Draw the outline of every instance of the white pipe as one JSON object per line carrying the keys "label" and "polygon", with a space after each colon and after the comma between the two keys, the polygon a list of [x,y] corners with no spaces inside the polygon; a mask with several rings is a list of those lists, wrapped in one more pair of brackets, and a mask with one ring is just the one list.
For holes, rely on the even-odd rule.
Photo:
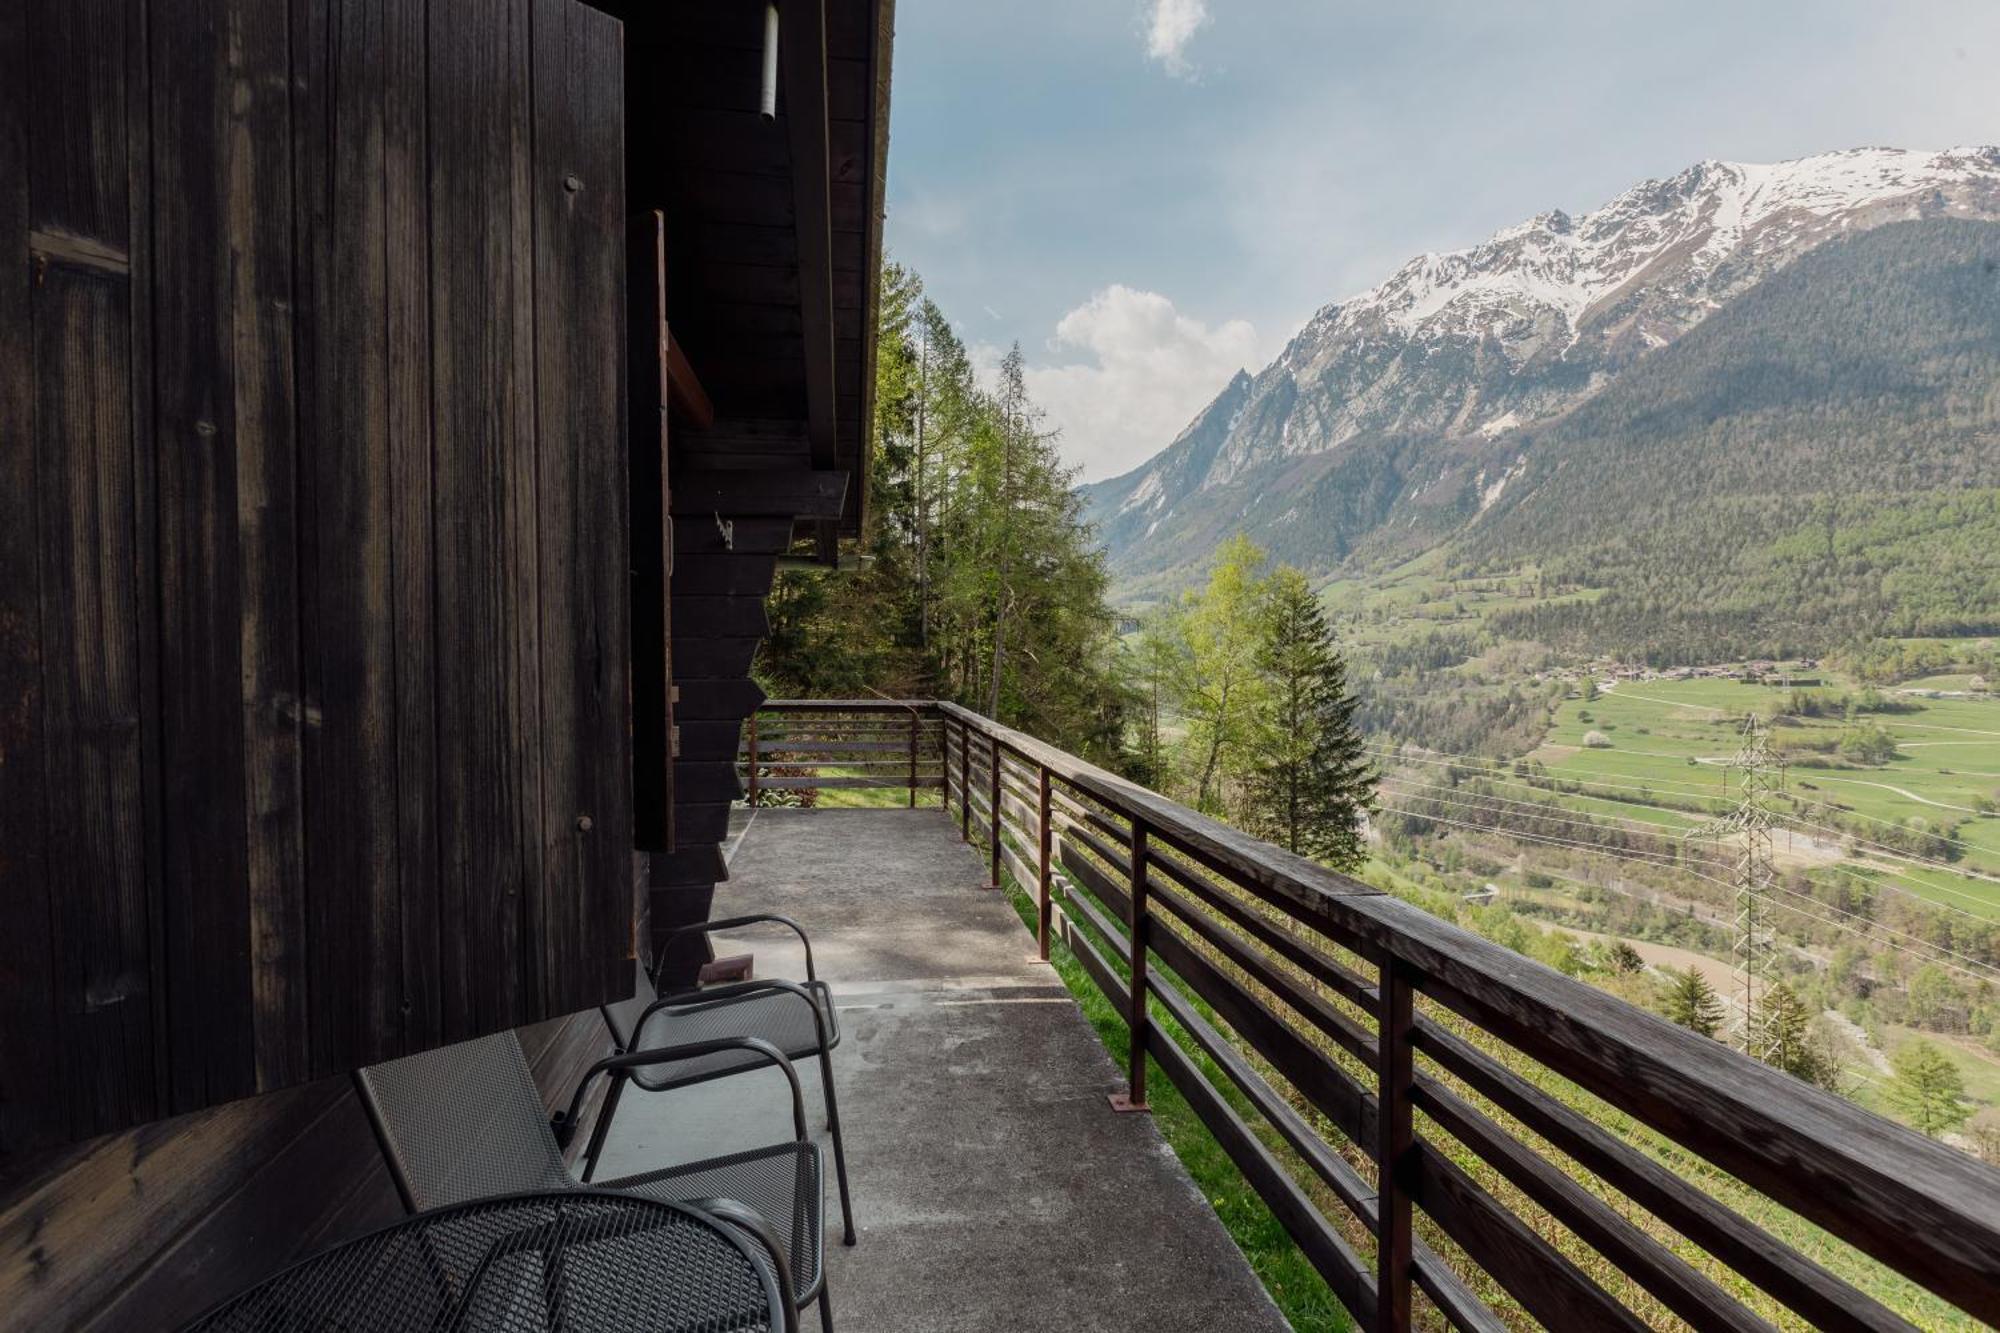
{"label": "white pipe", "polygon": [[762,77],[760,92],[760,112],[765,120],[774,120],[776,111],[779,32],[779,11],[775,0],[768,0],[765,13]]}

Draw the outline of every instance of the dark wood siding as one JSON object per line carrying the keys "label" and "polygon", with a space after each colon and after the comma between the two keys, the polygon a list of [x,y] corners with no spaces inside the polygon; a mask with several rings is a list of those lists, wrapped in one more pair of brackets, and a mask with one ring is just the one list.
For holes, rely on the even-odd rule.
{"label": "dark wood siding", "polygon": [[[335,1076],[113,1134],[41,1156],[32,1170],[0,1175],[0,1325],[10,1329],[88,1329],[95,1333],[169,1329],[297,1258],[400,1217],[402,1207],[350,1078]],[[609,1051],[608,1033],[595,1010],[527,1027],[517,1033],[549,1110],[564,1109],[584,1069]],[[588,1127],[572,1143],[571,1158],[582,1153]],[[594,1116],[598,1097],[584,1108]]]}
{"label": "dark wood siding", "polygon": [[0,958],[0,1157],[291,1085],[393,1055],[585,1008],[627,988],[631,948],[622,55],[618,23],[572,0],[16,0],[0,20],[0,479],[0,893],[10,912]]}

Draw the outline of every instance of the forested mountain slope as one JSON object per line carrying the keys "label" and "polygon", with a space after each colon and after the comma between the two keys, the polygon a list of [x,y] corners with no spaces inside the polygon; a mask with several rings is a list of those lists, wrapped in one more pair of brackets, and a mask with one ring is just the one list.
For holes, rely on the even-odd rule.
{"label": "forested mountain slope", "polygon": [[1135,472],[1085,492],[1123,595],[1143,598],[1187,583],[1216,544],[1238,531],[1304,568],[1361,575],[1434,550],[1453,574],[1533,573],[1537,590],[1608,589],[1598,601],[1517,611],[1500,628],[1559,646],[1680,661],[1825,648],[1860,634],[1986,632],[2000,622],[2000,531],[2000,149],[1924,155],[1872,149],[1759,168],[1712,163],[1638,188],[1582,220],[1547,214],[1471,251],[1416,260],[1381,288],[1323,313],[1259,376],[1238,375],[1172,447]]}
{"label": "forested mountain slope", "polygon": [[1452,564],[1463,571],[1536,566],[1547,582],[1612,589],[1600,602],[1518,612],[1506,627],[1548,642],[1674,659],[1819,648],[1861,634],[1989,633],[2000,618],[2000,276],[2000,224],[1939,220],[1895,225],[1827,244],[1782,271],[1549,427],[1503,436],[1479,466],[1515,479],[1451,541]]}

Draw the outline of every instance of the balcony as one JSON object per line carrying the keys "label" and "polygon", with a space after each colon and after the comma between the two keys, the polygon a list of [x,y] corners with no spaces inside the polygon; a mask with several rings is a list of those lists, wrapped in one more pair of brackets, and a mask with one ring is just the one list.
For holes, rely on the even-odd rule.
{"label": "balcony", "polygon": [[[863,1326],[1017,1327],[1026,1312],[1053,1328],[1283,1327],[1278,1315],[1147,1119],[1116,1108],[1164,1094],[1191,1112],[1357,1323],[1365,1328],[1908,1328],[2000,1320],[2000,1172],[1352,880],[1290,855],[953,704],[774,702],[747,732],[744,757],[760,793],[823,803],[876,800],[892,809],[757,809],[739,837],[718,911],[775,907],[807,922],[846,1011],[851,1045],[836,1062],[850,1131],[862,1244],[833,1258],[836,1296]],[[682,1106],[627,1112],[607,1170],[703,1148],[687,1127],[719,1120]],[[1063,975],[1111,1002],[1141,1059],[1117,1069],[1073,1006]],[[762,972],[790,964],[776,936],[745,936]]]}

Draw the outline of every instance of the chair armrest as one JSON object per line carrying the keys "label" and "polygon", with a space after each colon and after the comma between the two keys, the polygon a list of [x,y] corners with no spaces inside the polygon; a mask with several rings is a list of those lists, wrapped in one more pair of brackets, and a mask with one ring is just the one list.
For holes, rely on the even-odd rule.
{"label": "chair armrest", "polygon": [[795,995],[810,1008],[820,1046],[824,1048],[827,1041],[825,1016],[811,992],[798,983],[779,979],[765,979],[734,983],[658,998],[646,1006],[633,1026],[629,1039],[636,1042],[644,1031],[646,1023],[656,1014],[664,1012],[673,1015],[701,1012],[709,1008],[723,1006],[774,992],[787,992]]}
{"label": "chair armrest", "polygon": [[704,1198],[683,1201],[686,1206],[705,1213],[717,1221],[750,1233],[771,1256],[781,1297],[781,1315],[785,1333],[797,1333],[799,1313],[796,1294],[785,1250],[779,1243],[769,1221],[749,1207],[733,1199],[723,1198]]}
{"label": "chair armrest", "polygon": [[817,980],[811,943],[804,929],[797,921],[779,914],[757,913],[684,925],[665,932],[663,938],[669,939],[690,932],[708,932],[738,928],[752,924],[773,923],[787,927],[797,934],[805,950],[806,971],[809,982]]}
{"label": "chair armrest", "polygon": [[551,1129],[559,1147],[568,1148],[580,1121],[583,1103],[590,1085],[599,1075],[629,1076],[631,1071],[653,1065],[673,1063],[730,1050],[745,1050],[762,1057],[760,1063],[777,1066],[789,1083],[797,1141],[803,1142],[809,1139],[801,1085],[791,1061],[772,1044],[756,1037],[729,1037],[685,1044],[626,1052],[601,1059],[589,1069],[575,1087],[568,1109],[551,1118]]}

